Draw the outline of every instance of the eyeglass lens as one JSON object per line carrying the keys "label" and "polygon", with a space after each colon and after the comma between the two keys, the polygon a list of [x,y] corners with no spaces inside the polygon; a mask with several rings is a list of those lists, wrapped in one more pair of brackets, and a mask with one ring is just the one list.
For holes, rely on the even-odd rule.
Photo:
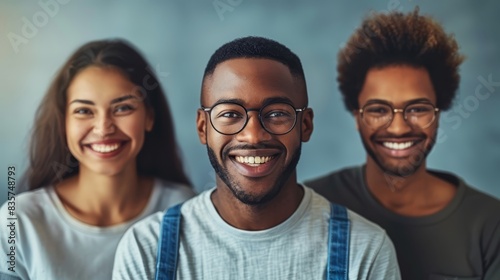
{"label": "eyeglass lens", "polygon": [[[210,112],[210,116],[213,127],[219,132],[223,134],[235,134],[242,130],[247,123],[248,119],[247,110],[241,105],[233,103],[220,103],[213,107]],[[260,109],[259,113],[260,122],[267,131],[273,134],[284,134],[290,131],[294,127],[296,120],[296,111],[294,107],[286,103],[271,103]],[[253,109],[248,111],[254,111]]]}
{"label": "eyeglass lens", "polygon": [[[404,117],[407,123],[421,128],[427,128],[434,120],[436,111],[434,106],[432,104],[422,103],[414,103],[406,106],[403,111]],[[386,104],[379,104],[375,103],[366,105],[363,109],[362,117],[365,123],[374,128],[379,128],[391,123],[394,116],[394,109],[390,106]]]}

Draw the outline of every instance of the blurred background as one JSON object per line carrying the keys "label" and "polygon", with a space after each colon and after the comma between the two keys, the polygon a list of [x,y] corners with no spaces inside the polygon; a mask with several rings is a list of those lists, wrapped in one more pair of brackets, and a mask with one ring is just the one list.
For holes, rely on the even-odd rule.
{"label": "blurred background", "polygon": [[199,106],[199,94],[203,70],[211,54],[221,45],[238,37],[257,35],[274,39],[286,45],[302,59],[307,81],[311,106],[315,113],[315,129],[311,141],[304,144],[298,174],[300,181],[321,175],[341,167],[362,164],[366,156],[351,116],[344,108],[336,83],[336,54],[363,18],[372,11],[412,11],[418,4],[422,13],[431,15],[444,25],[446,31],[454,34],[467,58],[461,68],[461,84],[453,108],[441,116],[438,142],[428,158],[428,167],[454,172],[480,190],[500,198],[500,187],[497,180],[500,170],[500,40],[500,1],[486,1],[449,0],[443,1],[414,0],[352,1],[309,1],[205,0],[138,1],[64,0],[2,0],[0,4],[0,73],[2,89],[0,95],[0,204],[6,200],[8,166],[15,166],[17,183],[27,165],[27,154],[30,131],[36,109],[56,72],[75,49],[90,40],[117,37],[127,39],[143,53],[155,70],[166,92],[173,113],[178,141],[181,146],[186,170],[198,192],[214,186],[216,177],[209,163],[205,147],[199,143],[195,127],[196,110]]}

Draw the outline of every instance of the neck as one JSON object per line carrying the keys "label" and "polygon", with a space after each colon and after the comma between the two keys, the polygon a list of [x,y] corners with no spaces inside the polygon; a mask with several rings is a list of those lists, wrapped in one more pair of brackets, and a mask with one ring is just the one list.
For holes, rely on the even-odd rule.
{"label": "neck", "polygon": [[212,193],[211,200],[222,219],[232,226],[239,229],[252,231],[268,229],[278,225],[286,220],[295,212],[303,198],[304,194],[304,189],[297,183],[295,174],[293,174],[287,182],[283,186],[276,196],[266,203],[254,205],[245,204],[235,197],[230,189],[217,177],[217,189]]}
{"label": "neck", "polygon": [[409,216],[421,216],[433,214],[444,208],[452,199],[455,193],[456,189],[453,185],[432,175],[427,171],[425,161],[414,173],[404,176],[397,176],[387,173],[368,156],[365,175],[365,181],[369,190],[384,207],[398,214]]}
{"label": "neck", "polygon": [[374,161],[368,156],[366,167],[365,177],[369,185],[370,190],[373,190],[378,193],[387,192],[397,194],[400,200],[402,195],[410,195],[414,192],[420,192],[421,190],[418,186],[430,176],[427,172],[425,163],[422,163],[414,173],[408,175],[400,176],[391,174],[385,171]]}
{"label": "neck", "polygon": [[64,181],[56,187],[56,191],[67,211],[76,218],[91,225],[105,226],[122,223],[135,217],[140,214],[146,205],[152,190],[153,180],[149,178],[143,178],[139,177],[134,166],[116,175],[110,176],[95,173],[83,167],[76,176]]}
{"label": "neck", "polygon": [[85,196],[93,195],[95,198],[91,203],[97,206],[106,207],[105,204],[115,206],[123,203],[129,201],[132,197],[138,193],[140,182],[139,177],[137,173],[129,170],[125,170],[118,174],[111,176],[96,174],[83,167],[80,171],[78,178],[78,192]]}

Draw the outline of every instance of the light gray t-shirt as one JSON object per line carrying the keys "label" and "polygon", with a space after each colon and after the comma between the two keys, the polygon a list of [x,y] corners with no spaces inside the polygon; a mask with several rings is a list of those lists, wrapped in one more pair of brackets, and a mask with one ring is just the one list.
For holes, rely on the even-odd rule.
{"label": "light gray t-shirt", "polygon": [[[186,202],[182,205],[181,239],[177,275],[177,279],[252,279],[326,279],[326,273],[328,234],[328,222],[330,215],[330,203],[311,189],[304,187],[304,197],[295,213],[282,223],[270,229],[258,231],[246,231],[232,227],[220,217],[211,201],[210,196],[214,189],[209,190]],[[349,279],[400,279],[394,248],[390,240],[382,229],[351,211],[347,211],[351,225],[349,268]],[[154,279],[158,241],[163,213],[157,213],[132,227],[121,240],[116,253],[113,274],[113,279]]]}
{"label": "light gray t-shirt", "polygon": [[[121,224],[105,227],[92,226],[79,221],[68,213],[56,193],[53,187],[47,187],[19,194],[16,198],[16,210],[11,216],[7,201],[0,209],[0,219],[5,222],[9,221],[14,223],[12,230],[6,226],[2,226],[0,232],[1,263],[0,270],[0,279],[73,280],[78,279],[107,280],[111,278],[114,255],[119,241],[128,228],[141,219],[194,196],[193,189],[177,184],[156,180],[148,203],[140,215],[133,219]],[[13,258],[7,254],[14,254]]]}

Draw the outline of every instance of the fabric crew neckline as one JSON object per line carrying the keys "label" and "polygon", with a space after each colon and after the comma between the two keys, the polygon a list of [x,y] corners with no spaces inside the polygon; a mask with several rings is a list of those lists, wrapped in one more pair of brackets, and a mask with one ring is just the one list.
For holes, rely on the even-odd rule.
{"label": "fabric crew neckline", "polygon": [[159,187],[159,183],[157,179],[155,179],[150,196],[146,205],[139,215],[128,221],[119,224],[103,227],[91,225],[79,220],[71,215],[66,209],[56,192],[53,186],[45,188],[46,192],[54,206],[54,209],[58,216],[72,228],[84,232],[91,234],[123,234],[130,226],[150,213],[155,204],[159,198],[158,192],[160,191]]}
{"label": "fabric crew neckline", "polygon": [[249,242],[275,238],[280,236],[293,229],[303,217],[311,206],[311,201],[312,197],[311,190],[302,185],[298,185],[305,191],[303,197],[299,205],[293,214],[287,219],[281,223],[271,228],[263,230],[253,231],[239,229],[232,226],[222,219],[222,218],[217,211],[211,200],[211,194],[217,189],[214,188],[205,192],[203,199],[205,202],[207,213],[213,218],[215,225],[226,233],[240,239],[244,239]]}
{"label": "fabric crew neckline", "polygon": [[464,182],[459,178],[449,173],[446,173],[433,170],[426,170],[429,172],[443,180],[447,181],[456,187],[456,193],[450,202],[442,209],[435,213],[428,215],[416,217],[410,216],[406,216],[395,213],[384,207],[369,190],[365,177],[365,173],[366,165],[363,165],[356,169],[357,177],[360,180],[359,185],[362,189],[362,194],[371,204],[375,206],[375,211],[377,211],[387,219],[403,224],[410,225],[431,225],[437,223],[450,216],[458,207],[464,198],[466,189]]}

